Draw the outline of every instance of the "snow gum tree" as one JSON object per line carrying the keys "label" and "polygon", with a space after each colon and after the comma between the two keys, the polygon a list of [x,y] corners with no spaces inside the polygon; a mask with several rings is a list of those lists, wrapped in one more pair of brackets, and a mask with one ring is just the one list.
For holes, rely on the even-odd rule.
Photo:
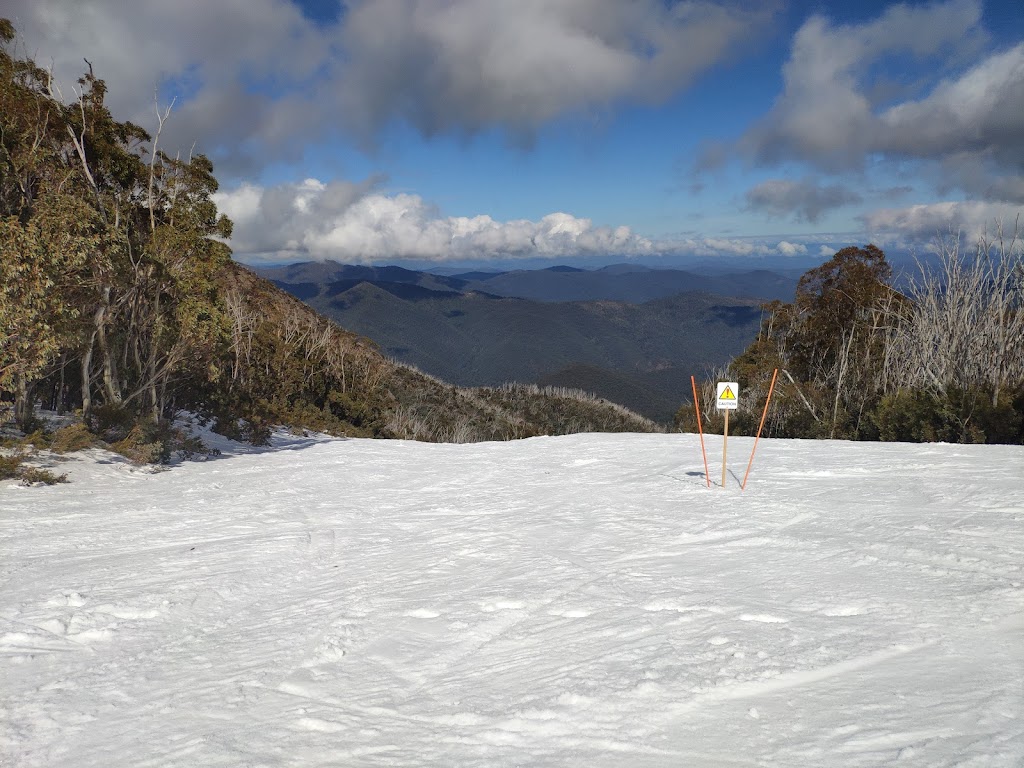
{"label": "snow gum tree", "polygon": [[[962,249],[958,238],[943,242],[939,250],[938,268],[925,268],[904,296],[890,286],[892,270],[881,250],[872,245],[838,251],[829,261],[805,274],[799,282],[794,302],[765,304],[760,336],[731,364],[730,371],[751,396],[745,402],[757,402],[774,368],[781,370],[767,433],[779,436],[865,439],[1024,442],[1024,260],[1018,237],[983,239],[972,249]],[[754,420],[754,413],[739,413],[737,429]]]}
{"label": "snow gum tree", "polygon": [[15,215],[0,219],[0,368],[0,388],[16,393],[15,416],[21,424],[31,419],[31,388],[34,382],[46,373],[51,362],[62,350],[75,346],[80,329],[81,282],[90,254],[96,246],[96,238],[87,225],[90,211],[72,201],[58,199],[53,201],[42,201],[36,208],[36,215],[23,225]]}
{"label": "snow gum tree", "polygon": [[[15,401],[16,418],[23,422],[30,418],[36,388],[59,364],[62,376],[57,406],[80,405],[87,415],[97,402],[158,417],[165,406],[172,381],[185,382],[188,370],[209,366],[228,326],[211,281],[231,255],[221,240],[230,235],[230,221],[218,214],[210,196],[217,188],[210,161],[201,155],[183,160],[156,151],[156,141],[140,126],[115,120],[105,105],[106,85],[89,67],[66,104],[59,85],[33,61],[15,56],[15,32],[9,21],[0,20],[0,323],[0,394]],[[62,373],[71,361],[80,369],[77,383],[69,387]]]}
{"label": "snow gum tree", "polygon": [[762,307],[765,314],[759,338],[732,363],[731,370],[746,388],[765,388],[773,368],[780,368],[779,401],[773,423],[777,432],[797,436],[854,437],[864,430],[882,360],[882,330],[886,321],[886,309],[901,299],[889,285],[892,270],[883,252],[874,245],[841,249],[828,261],[804,274],[798,284],[794,303],[773,302]]}

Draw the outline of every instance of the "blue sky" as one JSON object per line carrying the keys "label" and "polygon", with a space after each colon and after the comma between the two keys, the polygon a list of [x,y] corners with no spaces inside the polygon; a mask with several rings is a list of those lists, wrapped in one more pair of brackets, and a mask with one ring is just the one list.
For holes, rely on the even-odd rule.
{"label": "blue sky", "polygon": [[733,256],[819,260],[842,246],[871,241],[893,251],[925,250],[942,232],[959,231],[971,239],[1024,211],[1024,13],[1018,0],[952,0],[930,3],[605,0],[184,0],[171,4],[139,0],[128,15],[116,0],[10,0],[24,47],[70,85],[87,57],[109,85],[114,114],[155,129],[154,96],[174,106],[160,145],[202,151],[213,157],[222,188],[217,202],[236,222],[235,257],[252,264],[304,260],[448,265],[643,262],[660,263]]}

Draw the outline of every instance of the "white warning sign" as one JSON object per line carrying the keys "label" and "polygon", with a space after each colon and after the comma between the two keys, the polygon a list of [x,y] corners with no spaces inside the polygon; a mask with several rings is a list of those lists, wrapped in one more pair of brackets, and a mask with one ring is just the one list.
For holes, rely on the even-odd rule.
{"label": "white warning sign", "polygon": [[739,388],[737,382],[717,382],[717,409],[722,410],[732,410],[737,409]]}

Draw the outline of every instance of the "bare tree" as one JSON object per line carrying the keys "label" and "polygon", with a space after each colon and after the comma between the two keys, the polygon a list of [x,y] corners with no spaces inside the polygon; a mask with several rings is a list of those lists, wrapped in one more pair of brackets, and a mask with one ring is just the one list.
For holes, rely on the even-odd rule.
{"label": "bare tree", "polygon": [[891,316],[886,347],[886,379],[898,381],[902,388],[917,388],[942,394],[950,387],[983,389],[990,394],[995,406],[1006,387],[1024,381],[1024,251],[1016,225],[1012,236],[1006,237],[997,225],[995,238],[982,237],[971,250],[964,248],[959,234],[939,241],[937,268],[920,265],[921,274],[912,284],[909,291],[910,303]]}

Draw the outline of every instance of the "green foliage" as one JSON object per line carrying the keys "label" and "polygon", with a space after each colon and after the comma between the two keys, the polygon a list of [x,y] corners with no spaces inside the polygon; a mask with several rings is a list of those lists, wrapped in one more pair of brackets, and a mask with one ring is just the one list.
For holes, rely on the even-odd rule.
{"label": "green foliage", "polygon": [[32,467],[23,467],[18,473],[21,483],[28,486],[41,485],[51,485],[69,482],[66,474],[57,475],[50,471],[45,469]]}
{"label": "green foliage", "polygon": [[165,464],[171,459],[171,448],[167,441],[157,438],[151,425],[142,423],[134,426],[124,438],[110,445],[111,450],[138,464]]}
{"label": "green foliage", "polygon": [[97,243],[89,232],[89,211],[73,200],[56,199],[37,203],[35,216],[23,224],[15,215],[0,219],[0,390],[17,393],[16,417],[24,430],[30,415],[26,401],[30,384],[46,371],[52,360],[63,350],[76,343],[82,309],[78,300],[78,286],[90,251]]}
{"label": "green foliage", "polygon": [[18,476],[23,460],[23,456],[19,454],[14,454],[8,455],[0,454],[0,480],[5,480],[14,478]]}
{"label": "green foliage", "polygon": [[184,459],[213,455],[217,452],[207,448],[199,438],[175,426],[168,420],[141,419],[133,424],[127,435],[122,439],[110,445],[110,449],[139,464],[168,464],[174,456]]}
{"label": "green foliage", "polygon": [[943,393],[938,393],[918,390],[897,392],[884,396],[872,414],[872,419],[877,427],[879,438],[883,440],[911,442],[996,443],[1024,443],[1024,397],[1018,392],[1014,398],[1003,399],[993,405],[990,392],[952,388]]}
{"label": "green foliage", "polygon": [[265,446],[269,444],[272,433],[270,426],[261,419],[229,418],[220,417],[214,420],[213,431],[235,441],[248,443],[255,446]]}
{"label": "green foliage", "polygon": [[96,444],[97,440],[84,423],[79,422],[58,429],[52,436],[49,447],[54,452],[60,454],[70,453],[86,449]]}
{"label": "green foliage", "polygon": [[138,417],[136,413],[119,403],[112,403],[95,406],[86,417],[87,430],[107,443],[115,443],[125,439],[136,425]]}
{"label": "green foliage", "polygon": [[31,466],[24,464],[26,456],[22,449],[12,454],[0,454],[0,480],[19,479],[23,485],[50,485],[68,482],[66,474],[56,475],[48,470]]}
{"label": "green foliage", "polygon": [[788,354],[789,367],[794,376],[804,382],[825,374],[835,366],[838,357],[844,353],[844,339],[854,335],[866,314],[878,309],[891,292],[888,283],[892,271],[882,251],[872,244],[862,248],[848,247],[839,251],[826,263],[805,273],[799,281],[793,306]]}
{"label": "green foliage", "polygon": [[[982,245],[974,262],[968,264],[958,250],[946,259],[944,276],[931,276],[908,298],[886,285],[891,272],[880,249],[870,246],[861,249],[847,248],[801,278],[794,304],[766,304],[760,336],[729,367],[743,389],[762,393],[772,368],[781,369],[765,434],[792,437],[964,442],[1024,442],[1024,384],[1018,332],[1013,328],[1023,310],[1021,255],[1010,248],[994,261]],[[738,434],[749,428],[752,419],[741,410],[735,423]],[[690,427],[692,420],[680,411],[676,421]],[[712,432],[716,416],[708,414]],[[958,350],[951,358],[946,347]]]}

